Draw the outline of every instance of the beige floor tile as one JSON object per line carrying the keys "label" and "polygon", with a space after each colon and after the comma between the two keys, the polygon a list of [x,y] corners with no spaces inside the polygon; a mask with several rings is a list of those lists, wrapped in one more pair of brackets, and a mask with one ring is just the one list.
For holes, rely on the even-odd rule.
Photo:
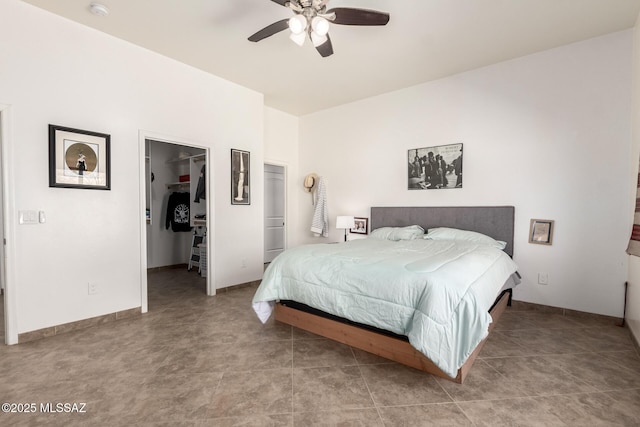
{"label": "beige floor tile", "polygon": [[384,425],[376,409],[372,408],[368,409],[319,412],[304,412],[294,414],[294,426],[305,427],[345,427],[350,426],[383,427]]}
{"label": "beige floor tile", "polygon": [[309,340],[293,340],[293,364],[294,368],[318,367],[341,366],[348,366],[356,365],[356,360],[350,347],[334,341],[326,339],[313,339]]}
{"label": "beige floor tile", "polygon": [[573,375],[552,361],[551,357],[537,356],[530,357],[515,357],[483,359],[483,361],[496,370],[523,394],[527,396],[533,396],[563,394],[582,392],[592,392],[597,390],[582,377]]}
{"label": "beige floor tile", "polygon": [[371,365],[359,366],[376,406],[388,406],[451,402],[451,399],[438,383],[433,376],[409,367],[396,364],[392,365]]}
{"label": "beige floor tile", "polygon": [[525,392],[519,388],[517,380],[511,377],[500,374],[498,371],[482,360],[477,360],[463,384],[459,384],[443,379],[437,379],[438,383],[448,394],[455,401],[463,401],[486,400],[500,399],[525,396]]}
{"label": "beige floor tile", "polygon": [[458,404],[465,415],[472,421],[474,426],[491,427],[510,427],[514,426],[533,427],[568,427],[564,422],[532,398],[519,398],[517,399],[507,399],[486,401],[464,402]]}
{"label": "beige floor tile", "polygon": [[292,374],[290,369],[279,369],[275,370],[242,372],[228,372],[224,373],[203,418],[220,418],[262,415],[271,415],[291,413],[292,403]]}
{"label": "beige floor tile", "polygon": [[456,404],[450,403],[437,404],[410,406],[386,407],[379,408],[379,411],[386,426],[420,427],[439,426],[449,426],[454,427],[461,426],[472,426],[473,424],[465,415]]}
{"label": "beige floor tile", "polygon": [[370,408],[375,406],[359,369],[356,365],[345,367],[307,368],[293,369],[293,409],[294,413],[303,412],[314,412],[321,411]]}

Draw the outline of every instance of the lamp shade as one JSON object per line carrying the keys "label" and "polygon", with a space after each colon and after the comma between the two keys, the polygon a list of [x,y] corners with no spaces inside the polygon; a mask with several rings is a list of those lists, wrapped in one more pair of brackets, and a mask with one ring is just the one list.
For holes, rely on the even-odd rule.
{"label": "lamp shade", "polygon": [[314,47],[318,47],[327,42],[328,38],[326,35],[319,35],[314,31],[312,31],[310,35]]}
{"label": "lamp shade", "polygon": [[303,33],[306,29],[308,24],[306,18],[302,15],[295,15],[289,19],[288,24],[290,29],[293,34],[299,34]]}
{"label": "lamp shade", "polygon": [[337,216],[336,223],[336,228],[339,229],[347,229],[354,228],[355,226],[354,217],[352,216]]}
{"label": "lamp shade", "polygon": [[329,27],[329,23],[325,18],[318,16],[316,16],[312,18],[311,25],[314,32],[320,36],[324,36],[328,33]]}
{"label": "lamp shade", "polygon": [[306,33],[303,32],[298,34],[292,33],[290,35],[290,39],[300,46],[303,46],[306,38]]}

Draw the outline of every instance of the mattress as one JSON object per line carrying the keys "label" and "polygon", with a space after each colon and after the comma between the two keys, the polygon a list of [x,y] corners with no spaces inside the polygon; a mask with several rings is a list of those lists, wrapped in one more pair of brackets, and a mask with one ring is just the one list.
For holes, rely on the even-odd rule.
{"label": "mattress", "polygon": [[408,337],[410,344],[424,354],[448,375],[455,377],[457,371],[480,341],[487,336],[491,317],[488,312],[504,284],[518,268],[508,255],[494,247],[465,241],[429,240],[422,239],[393,241],[368,238],[337,244],[306,245],[285,251],[270,264],[253,299],[254,309],[263,322],[268,319],[273,302],[280,300],[293,300],[333,315]]}

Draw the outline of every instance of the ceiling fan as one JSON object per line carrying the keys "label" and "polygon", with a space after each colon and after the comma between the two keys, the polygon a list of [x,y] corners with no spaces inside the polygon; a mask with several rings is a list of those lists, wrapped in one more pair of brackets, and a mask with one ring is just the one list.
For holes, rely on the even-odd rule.
{"label": "ceiling fan", "polygon": [[291,31],[290,38],[301,47],[308,36],[316,49],[323,58],[333,54],[332,42],[328,34],[329,23],[344,25],[354,25],[367,26],[386,25],[390,17],[388,13],[364,9],[348,8],[339,7],[327,10],[327,4],[329,0],[270,0],[290,9],[295,13],[293,17],[278,21],[260,30],[248,38],[249,41],[257,42],[289,28]]}

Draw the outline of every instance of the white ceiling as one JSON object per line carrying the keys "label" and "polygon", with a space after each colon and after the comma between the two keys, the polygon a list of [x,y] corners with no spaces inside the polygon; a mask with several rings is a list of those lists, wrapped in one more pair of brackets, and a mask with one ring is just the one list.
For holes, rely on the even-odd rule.
{"label": "white ceiling", "polygon": [[296,115],[301,115],[551,48],[633,27],[640,11],[640,0],[330,0],[328,7],[353,7],[390,12],[390,23],[382,27],[331,25],[330,33],[335,54],[323,59],[309,42],[300,48],[290,40],[286,30],[257,43],[248,42],[247,37],[271,23],[292,16],[292,11],[269,0],[96,0],[109,8],[110,14],[104,18],[89,13],[89,0],[23,0],[26,2],[175,59],[264,94],[266,105]]}

